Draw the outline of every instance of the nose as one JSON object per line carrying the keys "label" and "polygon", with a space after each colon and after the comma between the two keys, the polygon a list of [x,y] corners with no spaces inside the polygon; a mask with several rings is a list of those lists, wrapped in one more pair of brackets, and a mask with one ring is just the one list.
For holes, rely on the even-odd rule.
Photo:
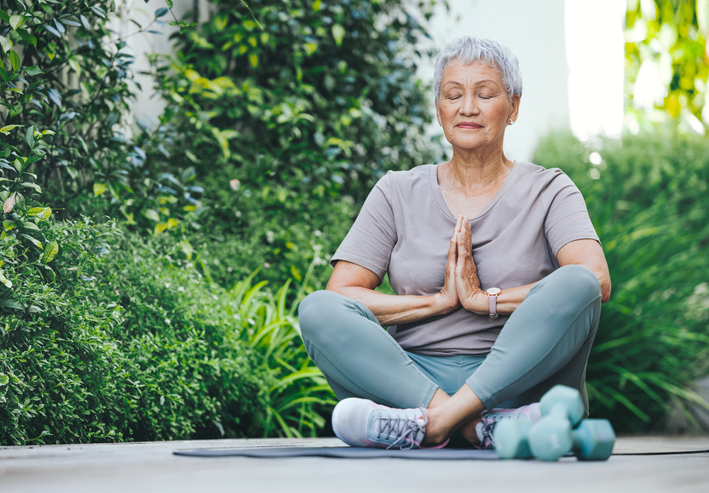
{"label": "nose", "polygon": [[459,113],[464,116],[471,116],[477,114],[479,110],[475,97],[471,95],[471,96],[465,95],[467,96],[462,97],[461,105],[459,109]]}

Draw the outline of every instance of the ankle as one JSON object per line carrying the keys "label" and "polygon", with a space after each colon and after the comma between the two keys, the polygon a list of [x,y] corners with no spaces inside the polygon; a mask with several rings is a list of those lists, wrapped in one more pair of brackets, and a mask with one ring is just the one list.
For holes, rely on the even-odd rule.
{"label": "ankle", "polygon": [[433,410],[435,409],[428,409],[427,411],[428,421],[425,428],[425,434],[423,439],[421,445],[425,447],[430,447],[439,445],[445,441],[450,437],[452,430],[447,429],[447,427],[443,426],[442,420],[438,413]]}
{"label": "ankle", "polygon": [[480,439],[477,432],[476,427],[479,422],[480,424],[480,418],[478,417],[467,422],[458,429],[458,431],[463,438],[472,445],[476,446],[480,444]]}

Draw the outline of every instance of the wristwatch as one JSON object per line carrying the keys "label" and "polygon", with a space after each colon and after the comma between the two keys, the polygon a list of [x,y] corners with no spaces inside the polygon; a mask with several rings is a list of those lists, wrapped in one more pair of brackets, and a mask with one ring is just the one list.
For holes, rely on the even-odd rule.
{"label": "wristwatch", "polygon": [[499,314],[497,312],[497,298],[502,289],[494,287],[486,290],[486,294],[489,300],[489,314],[490,318],[495,319],[499,318]]}

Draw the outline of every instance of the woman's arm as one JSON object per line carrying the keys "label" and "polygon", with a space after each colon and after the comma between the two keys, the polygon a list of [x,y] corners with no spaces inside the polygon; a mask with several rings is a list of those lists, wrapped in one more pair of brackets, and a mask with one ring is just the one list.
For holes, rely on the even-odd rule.
{"label": "woman's arm", "polygon": [[587,268],[596,275],[601,285],[602,303],[608,302],[611,294],[611,281],[608,266],[601,246],[597,241],[589,239],[583,239],[570,242],[563,246],[557,253],[557,259],[560,266],[569,265],[580,265]]}
{"label": "woman's arm", "polygon": [[[462,306],[468,310],[478,314],[489,314],[489,299],[481,288],[472,254],[472,245],[470,228],[466,218],[459,240],[458,249],[459,253],[456,271],[457,290],[459,294]],[[600,244],[596,240],[584,239],[570,242],[563,246],[556,255],[560,266],[569,265],[580,265],[587,268],[596,275],[600,283],[603,304],[610,298],[611,284],[607,263]],[[525,299],[534,282],[526,285],[502,290],[499,294],[497,300],[497,312],[501,315],[510,315]]]}
{"label": "woman's arm", "polygon": [[357,264],[341,260],[337,262],[327,286],[327,290],[333,291],[361,302],[371,310],[381,324],[386,325],[396,325],[414,322],[438,315],[448,314],[460,306],[455,286],[455,268],[457,260],[457,238],[461,225],[460,218],[449,244],[448,259],[445,269],[445,279],[443,289],[435,295],[427,296],[420,296],[408,295],[402,296],[385,294],[374,291],[379,282],[378,276],[368,269]]}

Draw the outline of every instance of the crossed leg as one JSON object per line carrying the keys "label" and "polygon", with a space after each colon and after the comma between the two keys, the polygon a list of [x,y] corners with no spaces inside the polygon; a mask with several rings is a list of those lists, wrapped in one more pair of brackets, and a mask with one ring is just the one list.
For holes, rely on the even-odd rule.
{"label": "crossed leg", "polygon": [[329,291],[315,292],[304,299],[299,308],[300,324],[306,350],[325,376],[339,399],[350,397],[363,397],[391,407],[402,408],[426,407],[429,420],[422,445],[428,446],[444,442],[457,428],[470,443],[478,441],[473,427],[481,412],[501,404],[519,406],[536,401],[554,384],[564,384],[580,390],[588,413],[588,405],[585,388],[585,369],[600,317],[601,294],[598,280],[589,270],[581,266],[569,265],[558,269],[535,285],[530,291],[526,299],[509,318],[486,359],[453,396],[449,396],[424,374],[389,334],[383,330],[372,313],[361,303]]}

